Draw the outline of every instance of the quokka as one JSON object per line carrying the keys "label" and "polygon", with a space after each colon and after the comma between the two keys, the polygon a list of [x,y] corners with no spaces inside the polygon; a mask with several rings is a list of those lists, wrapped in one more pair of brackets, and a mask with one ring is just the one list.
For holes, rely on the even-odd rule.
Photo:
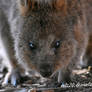
{"label": "quokka", "polygon": [[[57,74],[57,80],[55,80],[59,83],[63,81],[69,81],[66,79],[69,79],[69,75],[71,75],[72,68],[74,65],[83,64],[84,57],[86,57],[87,61],[92,58],[92,25],[91,27],[92,21],[91,17],[92,15],[92,8],[90,4],[92,4],[92,0],[0,0],[0,42],[1,44],[2,42],[4,51],[5,51],[7,60],[5,61],[4,62],[8,68],[8,72],[5,77],[4,82],[4,84],[8,84],[8,80],[11,80],[11,84],[16,85],[17,81],[20,77],[21,73],[22,73],[21,69],[22,67],[24,71],[35,71],[41,75],[42,77],[49,78],[53,78],[54,75]],[[14,79],[12,82],[12,78]]]}

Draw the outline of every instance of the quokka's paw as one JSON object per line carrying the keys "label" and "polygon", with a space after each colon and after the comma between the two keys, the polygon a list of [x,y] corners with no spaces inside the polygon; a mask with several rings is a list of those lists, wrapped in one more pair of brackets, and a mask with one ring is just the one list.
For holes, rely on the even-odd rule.
{"label": "quokka's paw", "polygon": [[12,72],[8,72],[5,76],[4,80],[2,84],[4,86],[8,85],[9,83],[14,86],[17,86],[21,81],[22,76],[21,75],[19,71],[17,70],[13,70]]}

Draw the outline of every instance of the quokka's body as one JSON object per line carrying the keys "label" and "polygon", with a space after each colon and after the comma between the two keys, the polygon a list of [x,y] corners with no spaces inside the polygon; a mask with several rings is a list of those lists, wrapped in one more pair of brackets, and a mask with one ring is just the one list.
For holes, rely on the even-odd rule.
{"label": "quokka's body", "polygon": [[[77,66],[79,62],[83,63],[83,60],[84,56],[87,57],[86,53],[89,53],[86,48],[90,47],[90,54],[91,52],[92,41],[91,37],[92,31],[90,24],[91,25],[92,20],[90,17],[92,14],[86,7],[88,7],[92,12],[89,2],[92,3],[92,1],[82,0],[1,0],[0,3],[0,35],[1,41],[4,47],[5,52],[6,50],[7,61],[3,61],[5,62],[9,62],[9,73],[6,75],[4,83],[6,84],[8,79],[14,74],[16,75],[15,80],[11,83],[14,84],[18,75],[16,70],[19,69],[19,65],[22,65],[22,68],[27,71],[34,70],[40,74],[44,77],[48,78],[51,76],[53,77],[55,73],[58,73],[57,81],[60,82],[67,79],[67,75],[71,72],[72,68],[72,66],[77,64]],[[89,43],[89,38],[90,40],[90,46]],[[17,70],[20,71],[22,70]]]}

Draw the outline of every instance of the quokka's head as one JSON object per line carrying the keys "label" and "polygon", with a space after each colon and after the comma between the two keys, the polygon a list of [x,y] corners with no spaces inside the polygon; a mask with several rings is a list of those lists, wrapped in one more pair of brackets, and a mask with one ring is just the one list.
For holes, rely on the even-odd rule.
{"label": "quokka's head", "polygon": [[[71,25],[70,20],[65,16],[67,16],[65,12],[66,8],[66,0],[24,0],[20,0],[21,3],[20,6],[21,7],[20,12],[24,15],[21,15],[21,22],[20,27],[18,30],[18,32],[17,37],[15,42],[16,56],[20,62],[21,62],[26,66],[31,69],[33,69],[40,73],[43,77],[49,77],[55,72],[63,67],[65,67],[69,64],[70,60],[68,59],[72,58],[73,51],[74,47],[71,40],[72,36],[71,32],[73,28]],[[71,37],[70,38],[70,39],[67,38]],[[24,2],[26,1],[26,3]]]}

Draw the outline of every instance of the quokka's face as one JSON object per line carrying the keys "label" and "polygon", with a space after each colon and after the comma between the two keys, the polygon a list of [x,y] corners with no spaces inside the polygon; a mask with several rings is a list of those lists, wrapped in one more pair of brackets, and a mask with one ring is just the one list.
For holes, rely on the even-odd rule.
{"label": "quokka's face", "polygon": [[68,25],[68,21],[65,17],[63,12],[58,12],[55,10],[49,8],[51,7],[45,6],[48,8],[46,9],[43,7],[34,11],[30,11],[29,16],[23,18],[22,23],[19,29],[19,34],[17,34],[18,39],[16,41],[16,47],[15,45],[16,51],[16,55],[19,61],[20,62],[24,63],[24,65],[28,64],[26,65],[31,69],[33,69],[40,73],[43,77],[49,77],[55,72],[59,69],[60,69],[68,64],[70,60],[68,59],[72,57],[72,50],[75,48],[72,48],[72,44],[70,43],[69,42],[68,38],[70,35],[68,37],[69,31],[70,33],[72,29],[70,25]]}
{"label": "quokka's face", "polygon": [[[47,21],[46,20],[42,18],[42,20],[40,19],[38,20],[32,19],[31,18],[29,23],[28,21],[29,19],[25,21],[24,25],[23,23],[21,30],[20,28],[20,33],[18,35],[18,39],[16,41],[16,53],[18,60],[22,63],[27,64],[27,66],[31,69],[33,69],[40,73],[43,77],[49,77],[55,72],[59,69],[60,69],[64,66],[65,66],[69,63],[68,58],[71,57],[72,50],[71,43],[68,43],[68,34],[66,30],[68,29],[69,30],[66,26],[61,23],[62,22],[58,20],[58,21],[59,22],[55,23],[56,20],[52,22],[51,19]],[[70,52],[69,50],[70,48]],[[71,46],[68,46],[69,45]]]}

